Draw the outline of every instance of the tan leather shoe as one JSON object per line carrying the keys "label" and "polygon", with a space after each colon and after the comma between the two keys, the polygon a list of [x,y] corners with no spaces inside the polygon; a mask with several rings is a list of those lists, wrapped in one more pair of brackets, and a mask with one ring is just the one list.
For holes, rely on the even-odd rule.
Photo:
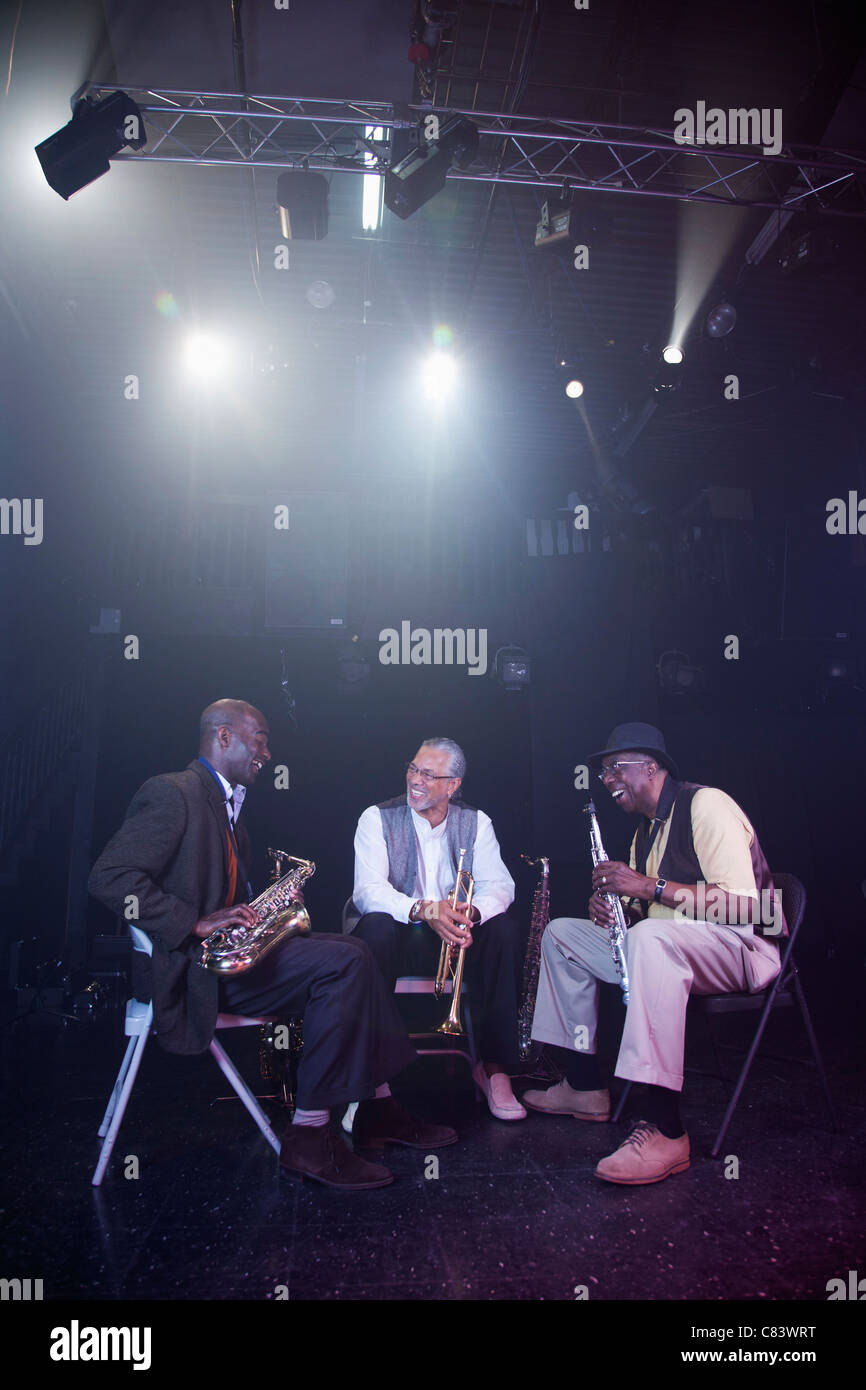
{"label": "tan leather shoe", "polygon": [[518,1121],[526,1118],[526,1111],[521,1103],[515,1097],[512,1089],[510,1077],[505,1073],[496,1073],[492,1076],[488,1076],[483,1062],[479,1061],[472,1068],[473,1079],[487,1100],[490,1111],[496,1118],[507,1121]]}
{"label": "tan leather shoe", "polygon": [[594,1171],[596,1176],[610,1182],[626,1185],[637,1185],[655,1183],[690,1167],[690,1145],[687,1133],[676,1139],[666,1138],[655,1125],[640,1119],[634,1123],[627,1138],[614,1153],[601,1160]]}
{"label": "tan leather shoe", "polygon": [[522,1097],[523,1103],[532,1109],[545,1113],[561,1115],[571,1115],[582,1120],[601,1122],[608,1121],[610,1114],[610,1099],[608,1090],[574,1091],[567,1082],[563,1081],[545,1091],[539,1090],[527,1090]]}

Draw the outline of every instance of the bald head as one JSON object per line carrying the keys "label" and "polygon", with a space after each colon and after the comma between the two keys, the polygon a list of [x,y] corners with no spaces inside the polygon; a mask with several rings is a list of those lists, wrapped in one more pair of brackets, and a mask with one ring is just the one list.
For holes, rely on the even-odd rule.
{"label": "bald head", "polygon": [[259,767],[271,759],[267,744],[269,730],[265,715],[246,701],[223,699],[210,704],[201,714],[199,753],[233,785],[240,783],[248,787],[258,774]]}
{"label": "bald head", "polygon": [[206,752],[204,745],[221,726],[232,727],[248,716],[261,717],[259,710],[244,701],[229,699],[221,699],[210,704],[202,713],[200,721],[200,752]]}

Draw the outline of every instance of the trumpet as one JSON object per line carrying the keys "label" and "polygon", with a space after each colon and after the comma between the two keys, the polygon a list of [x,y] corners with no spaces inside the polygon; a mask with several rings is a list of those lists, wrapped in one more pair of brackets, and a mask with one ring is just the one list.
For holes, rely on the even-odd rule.
{"label": "trumpet", "polygon": [[[443,940],[437,972],[434,982],[434,994],[438,999],[443,994],[448,977],[452,979],[452,994],[450,1011],[445,1020],[434,1030],[438,1033],[453,1035],[463,1035],[465,1031],[459,1016],[460,995],[464,964],[465,946],[456,947]],[[471,910],[474,887],[474,879],[471,873],[463,868],[466,849],[459,849],[459,861],[454,889],[447,895],[452,907],[464,908],[468,916]]]}

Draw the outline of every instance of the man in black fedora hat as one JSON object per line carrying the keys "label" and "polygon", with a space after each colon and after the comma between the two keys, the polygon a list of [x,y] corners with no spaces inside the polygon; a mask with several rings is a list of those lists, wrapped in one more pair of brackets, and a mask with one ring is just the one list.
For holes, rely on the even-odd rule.
{"label": "man in black fedora hat", "polygon": [[681,780],[660,731],[647,723],[626,723],[615,727],[605,747],[588,760],[621,810],[642,817],[631,845],[629,864],[609,860],[594,866],[588,919],[560,918],[550,922],[544,934],[532,1038],[565,1047],[571,1051],[564,1081],[546,1091],[527,1091],[521,1099],[528,1108],[598,1122],[610,1118],[609,1093],[603,1084],[596,1047],[599,982],[619,982],[607,933],[615,918],[609,895],[620,894],[629,927],[625,940],[630,992],[615,1075],[644,1085],[639,1115],[623,1145],[597,1165],[596,1176],[626,1186],[657,1182],[689,1167],[689,1142],[680,1114],[686,1005],[690,993],[753,992],[764,988],[779,971],[778,939],[787,932],[772,879],[753,827],[740,807],[721,790]]}

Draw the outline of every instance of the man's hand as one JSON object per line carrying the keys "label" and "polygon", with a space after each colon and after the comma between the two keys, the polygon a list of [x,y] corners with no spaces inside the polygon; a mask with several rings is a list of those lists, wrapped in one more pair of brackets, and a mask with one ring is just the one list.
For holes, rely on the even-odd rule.
{"label": "man's hand", "polygon": [[589,901],[589,918],[595,924],[606,929],[613,925],[615,920],[614,909],[601,892],[594,892]]}
{"label": "man's hand", "polygon": [[232,907],[220,909],[199,920],[194,929],[193,935],[201,939],[206,939],[215,929],[239,925],[251,927],[257,923],[258,919],[256,912],[247,904],[239,904]]}
{"label": "man's hand", "polygon": [[451,945],[469,947],[472,943],[471,927],[472,923],[470,915],[466,913],[465,908],[455,909],[447,899],[428,903],[423,910],[422,917],[442,940]]}
{"label": "man's hand", "polygon": [[612,893],[619,896],[624,895],[646,900],[652,900],[655,888],[655,881],[637,873],[620,861],[605,861],[593,867],[592,882],[595,893]]}

